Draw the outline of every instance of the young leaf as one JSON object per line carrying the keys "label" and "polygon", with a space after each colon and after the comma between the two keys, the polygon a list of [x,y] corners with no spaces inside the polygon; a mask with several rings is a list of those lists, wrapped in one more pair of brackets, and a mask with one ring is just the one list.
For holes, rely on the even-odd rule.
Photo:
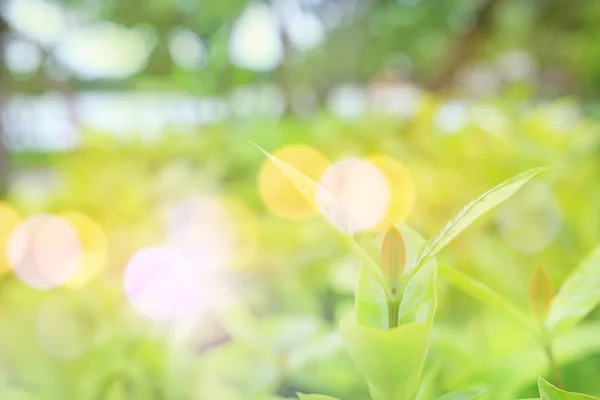
{"label": "young leaf", "polygon": [[550,168],[535,168],[526,171],[506,181],[486,192],[474,200],[461,210],[442,230],[439,234],[429,239],[416,258],[413,263],[415,269],[419,268],[427,261],[433,257],[453,239],[461,232],[480,216],[492,208],[508,199],[529,180],[538,174]]}
{"label": "young leaf", "polygon": [[[326,189],[319,185],[307,176],[292,166],[271,154],[256,144],[251,142],[260,151],[272,161],[276,167],[280,169],[311,205],[323,213],[330,215],[335,214],[334,220],[340,225],[346,226],[345,232],[350,232],[353,225],[351,219],[347,215],[343,215],[336,199]],[[343,239],[361,260],[363,264],[381,285],[385,287],[386,283],[378,263],[369,256],[354,240],[354,239],[336,228],[336,232],[340,233]],[[320,207],[316,204],[313,195],[318,191],[322,200],[326,203]],[[323,211],[322,207],[326,208]]]}
{"label": "young leaf", "polygon": [[421,323],[406,324],[390,330],[380,330],[362,326],[354,322],[345,320],[340,323],[340,333],[347,350],[368,383],[373,400],[413,400],[418,390],[421,375],[428,347],[429,337],[429,325]]}
{"label": "young leaf", "polygon": [[592,399],[599,400],[597,397],[581,394],[569,392],[559,389],[549,383],[540,377],[538,381],[538,387],[541,398],[541,400],[594,400]]}
{"label": "young leaf", "polygon": [[438,400],[474,400],[479,398],[487,392],[487,389],[476,389],[470,390],[458,391],[446,394],[438,398]]}
{"label": "young leaf", "polygon": [[[431,322],[436,308],[436,301],[435,282],[437,274],[436,260],[432,259],[426,265],[408,284],[403,293],[399,313],[399,320],[401,324],[412,322]],[[355,299],[358,323],[362,325],[382,329],[387,329],[388,319],[385,294],[380,286],[374,279],[370,273],[363,268],[359,275]],[[425,241],[421,235],[404,224],[397,228],[402,236],[405,246],[407,259],[414,257]],[[369,253],[378,253],[377,247],[372,241],[365,246],[375,247]]]}
{"label": "young leaf", "polygon": [[499,294],[484,284],[464,274],[456,269],[442,265],[438,265],[440,275],[451,284],[472,297],[512,318],[534,333],[538,333],[538,328],[527,315],[522,312],[515,306]]}
{"label": "young leaf", "polygon": [[543,321],[547,314],[552,300],[553,294],[552,284],[545,270],[541,267],[536,267],[531,278],[529,292],[529,301],[531,310],[535,317],[542,321]]}
{"label": "young leaf", "polygon": [[387,281],[392,294],[394,295],[397,285],[399,279],[403,274],[406,261],[406,249],[404,241],[401,234],[395,226],[390,225],[384,237],[380,252],[380,257],[383,274]]}
{"label": "young leaf", "polygon": [[600,245],[586,258],[579,265],[570,275],[560,288],[558,292],[552,301],[547,317],[545,321],[545,325],[549,331],[556,335],[565,332],[574,326],[596,307],[600,301]]}
{"label": "young leaf", "polygon": [[316,394],[306,394],[296,393],[298,397],[299,400],[338,400],[334,398],[329,396],[328,396]]}

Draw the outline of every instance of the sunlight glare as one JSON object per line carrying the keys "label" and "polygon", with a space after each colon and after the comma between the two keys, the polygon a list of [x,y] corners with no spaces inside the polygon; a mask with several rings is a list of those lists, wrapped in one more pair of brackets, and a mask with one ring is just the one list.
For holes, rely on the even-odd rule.
{"label": "sunlight glare", "polygon": [[101,271],[105,266],[107,254],[107,239],[101,227],[91,217],[79,212],[69,212],[61,215],[76,231],[81,247],[81,253],[80,262],[76,272],[66,283],[67,286],[77,288],[84,286],[94,279]]}
{"label": "sunlight glare", "polygon": [[154,320],[161,322],[170,322],[184,317],[194,311],[198,304],[200,293],[200,285],[193,267],[176,251],[167,247],[152,247],[140,250],[133,255],[126,268],[124,275],[124,285],[125,293],[132,307],[138,312]]}
{"label": "sunlight glare", "polygon": [[17,277],[26,284],[39,289],[46,289],[63,284],[76,272],[81,256],[81,247],[75,230],[67,221],[57,216],[41,214],[29,218],[21,223],[11,234],[8,243],[8,258]]}
{"label": "sunlight glare", "polygon": [[[317,190],[317,203],[322,212],[332,224],[348,233],[355,233],[373,228],[383,219],[387,212],[390,201],[390,189],[383,173],[374,165],[368,161],[357,158],[346,158],[332,164],[324,173],[320,181],[321,190]],[[335,198],[336,207],[332,207],[328,199],[328,193]]]}
{"label": "sunlight glare", "polygon": [[387,182],[390,191],[389,206],[385,215],[376,227],[377,230],[385,230],[390,223],[399,224],[405,220],[415,206],[417,192],[415,184],[409,170],[401,163],[392,157],[382,154],[378,154],[368,159],[373,165],[377,167],[384,176]]}

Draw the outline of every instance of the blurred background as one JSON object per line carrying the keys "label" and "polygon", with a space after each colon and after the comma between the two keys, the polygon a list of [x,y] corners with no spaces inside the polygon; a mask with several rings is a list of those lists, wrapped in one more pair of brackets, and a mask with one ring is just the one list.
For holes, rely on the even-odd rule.
{"label": "blurred background", "polygon": [[[556,288],[585,255],[600,242],[600,27],[600,2],[548,0],[270,0],[0,0],[0,399],[100,399],[271,400],[295,397],[295,392],[330,394],[345,400],[368,400],[368,387],[341,346],[336,323],[353,312],[353,292],[360,266],[331,228],[249,141],[253,141],[303,171],[338,196],[345,210],[355,218],[357,232],[381,233],[383,219],[407,223],[427,237],[437,232],[463,205],[488,188],[528,167],[563,165],[565,169],[536,180],[461,236],[440,256],[440,260],[477,278],[527,310],[527,287],[534,266],[544,265]],[[548,374],[543,353],[519,327],[439,280],[440,304],[424,379],[429,390],[421,400],[461,388],[489,386],[492,399],[535,397],[536,376]],[[595,312],[556,349],[566,386],[572,390],[600,396],[600,323]]]}

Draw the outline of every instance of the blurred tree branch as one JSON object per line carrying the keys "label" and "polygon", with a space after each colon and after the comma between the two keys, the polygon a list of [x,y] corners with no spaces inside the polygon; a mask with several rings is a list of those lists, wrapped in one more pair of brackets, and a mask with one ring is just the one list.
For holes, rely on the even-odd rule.
{"label": "blurred tree branch", "polygon": [[454,82],[456,77],[463,67],[473,60],[477,55],[482,45],[490,36],[493,26],[494,13],[502,2],[501,0],[485,0],[480,8],[474,16],[473,21],[469,28],[457,38],[453,47],[444,61],[442,61],[439,71],[427,86],[431,91],[443,91],[449,88]]}
{"label": "blurred tree branch", "polygon": [[[10,164],[8,151],[6,147],[6,141],[4,127],[2,122],[2,118],[0,118],[0,198],[6,197],[9,188],[10,176]],[[3,88],[5,87],[5,74],[7,73],[4,59],[6,38],[8,30],[8,25],[0,13],[0,117],[2,110],[2,105],[4,98]]]}

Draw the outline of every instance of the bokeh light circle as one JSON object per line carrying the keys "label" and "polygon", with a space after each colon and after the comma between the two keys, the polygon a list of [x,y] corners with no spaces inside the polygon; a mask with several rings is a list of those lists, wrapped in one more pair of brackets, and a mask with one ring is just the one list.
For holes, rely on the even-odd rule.
{"label": "bokeh light circle", "polygon": [[41,214],[29,218],[22,222],[11,234],[8,243],[8,258],[17,277],[26,284],[39,289],[47,289],[64,283],[76,272],[81,256],[81,246],[76,232],[66,220],[57,216]]}
{"label": "bokeh light circle", "polygon": [[[377,167],[368,161],[357,158],[346,158],[332,164],[324,173],[320,181],[321,188],[317,192],[316,200],[319,208],[329,221],[340,229],[348,233],[354,233],[375,227],[386,215],[390,202],[390,190],[385,176]],[[336,200],[333,204],[331,197]]]}
{"label": "bokeh light circle", "polygon": [[191,198],[181,203],[172,210],[167,227],[167,243],[181,254],[196,270],[209,271],[236,265],[246,265],[253,257],[256,249],[257,235],[258,230],[252,213],[238,200],[231,198],[206,196]]}
{"label": "bokeh light circle", "polygon": [[76,273],[66,283],[67,286],[75,288],[81,287],[86,285],[98,275],[105,266],[107,255],[107,239],[101,227],[91,217],[79,212],[66,212],[60,216],[73,227],[78,237],[81,247],[81,255],[79,264]]}
{"label": "bokeh light circle", "polygon": [[154,320],[162,322],[170,322],[186,316],[193,312],[198,305],[200,290],[198,275],[190,264],[176,251],[167,247],[153,247],[143,249],[134,254],[126,268],[124,276],[124,283],[125,293],[132,307],[142,314]]}
{"label": "bokeh light circle", "polygon": [[7,204],[0,202],[0,275],[2,275],[10,270],[10,264],[7,255],[7,248],[8,240],[11,234],[18,225],[20,221],[20,216],[16,211]]}
{"label": "bokeh light circle", "polygon": [[37,312],[35,322],[35,332],[37,341],[44,351],[55,357],[63,359],[72,359],[80,357],[89,352],[101,339],[104,333],[104,314],[103,309],[99,301],[89,293],[68,291],[53,294],[44,300]]}
{"label": "bokeh light circle", "polygon": [[[304,219],[316,215],[317,211],[304,197],[285,174],[271,161],[266,159],[260,171],[258,181],[261,198],[269,210],[280,217],[295,220]],[[297,144],[284,147],[275,152],[275,156],[303,173],[313,180],[318,181],[329,164],[328,159],[316,150],[306,145]],[[310,193],[312,197],[316,193]]]}
{"label": "bokeh light circle", "polygon": [[385,230],[390,223],[398,224],[404,221],[414,208],[417,193],[414,181],[408,169],[401,163],[390,156],[378,154],[367,159],[382,172],[387,182],[390,192],[389,206],[385,215],[376,227],[379,230]]}

